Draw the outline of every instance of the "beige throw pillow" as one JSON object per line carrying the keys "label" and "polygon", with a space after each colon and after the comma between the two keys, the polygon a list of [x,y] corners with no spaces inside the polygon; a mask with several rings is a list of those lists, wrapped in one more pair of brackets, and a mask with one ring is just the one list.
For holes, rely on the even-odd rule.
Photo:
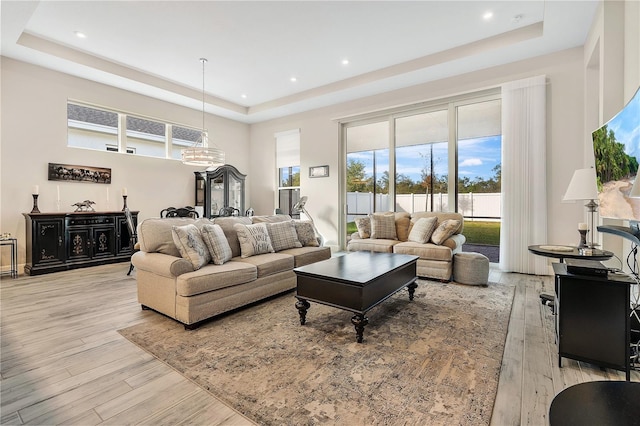
{"label": "beige throw pillow", "polygon": [[273,253],[274,249],[265,223],[259,223],[250,225],[236,224],[235,223],[234,228],[237,232],[238,239],[240,244],[241,253],[241,257],[245,258],[260,254]]}
{"label": "beige throw pillow", "polygon": [[396,240],[397,238],[395,223],[395,215],[392,211],[391,213],[374,213],[370,215],[371,227],[371,239],[389,239]]}
{"label": "beige throw pillow", "polygon": [[303,247],[318,247],[319,245],[318,239],[317,239],[313,225],[310,221],[300,221],[296,220],[294,223],[297,235],[299,240]]}
{"label": "beige throw pillow", "polygon": [[232,258],[232,251],[223,230],[220,225],[214,224],[212,225],[206,224],[201,227],[201,234],[205,244],[208,249],[214,264],[219,265],[223,264]]}
{"label": "beige throw pillow", "polygon": [[459,229],[461,223],[459,220],[449,219],[442,222],[436,229],[431,236],[431,240],[434,244],[441,245],[449,238]]}
{"label": "beige throw pillow", "polygon": [[199,229],[193,223],[181,226],[172,226],[172,238],[182,257],[188,260],[192,263],[194,270],[197,270],[211,261],[210,254],[201,236]]}
{"label": "beige throw pillow", "polygon": [[298,239],[296,228],[293,221],[287,221],[285,222],[281,222],[267,223],[266,225],[273,247],[276,252],[291,248],[298,248],[303,246]]}
{"label": "beige throw pillow", "polygon": [[428,242],[437,226],[437,217],[431,217],[427,218],[420,218],[412,227],[408,237],[408,241],[410,241],[424,244]]}
{"label": "beige throw pillow", "polygon": [[356,218],[355,220],[355,224],[357,228],[360,238],[365,239],[370,237],[371,233],[371,221],[369,217],[368,216],[366,217]]}

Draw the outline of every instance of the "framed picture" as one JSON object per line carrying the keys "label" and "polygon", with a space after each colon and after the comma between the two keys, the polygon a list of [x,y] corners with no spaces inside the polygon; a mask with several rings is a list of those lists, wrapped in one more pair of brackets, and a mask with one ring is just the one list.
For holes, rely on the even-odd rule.
{"label": "framed picture", "polygon": [[111,182],[111,168],[105,168],[86,166],[71,165],[52,163],[48,163],[48,180],[53,181],[69,181],[95,183],[110,184]]}
{"label": "framed picture", "polygon": [[309,176],[310,178],[323,177],[328,177],[329,175],[329,168],[328,164],[323,166],[314,166],[309,168]]}

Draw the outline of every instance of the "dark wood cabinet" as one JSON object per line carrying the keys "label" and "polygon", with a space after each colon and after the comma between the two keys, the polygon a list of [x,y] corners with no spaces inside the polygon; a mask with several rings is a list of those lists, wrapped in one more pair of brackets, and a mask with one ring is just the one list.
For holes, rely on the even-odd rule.
{"label": "dark wood cabinet", "polygon": [[[25,272],[30,275],[36,275],[40,274],[109,263],[129,261],[132,252],[130,242],[131,235],[128,229],[124,212],[76,212],[72,213],[25,213],[27,245]],[[136,226],[138,212],[131,212]]]}
{"label": "dark wood cabinet", "polygon": [[233,165],[224,165],[210,171],[201,171],[195,172],[195,206],[204,206],[204,216],[209,218],[218,216],[220,209],[230,207],[237,210],[239,215],[244,215],[245,211],[245,181],[246,175],[242,174]]}
{"label": "dark wood cabinet", "polygon": [[556,282],[556,327],[559,361],[559,366],[563,357],[583,361],[601,366],[625,371],[627,380],[630,380],[630,284],[635,282],[627,276],[610,274],[604,277],[572,274],[567,272],[565,263],[553,264]]}

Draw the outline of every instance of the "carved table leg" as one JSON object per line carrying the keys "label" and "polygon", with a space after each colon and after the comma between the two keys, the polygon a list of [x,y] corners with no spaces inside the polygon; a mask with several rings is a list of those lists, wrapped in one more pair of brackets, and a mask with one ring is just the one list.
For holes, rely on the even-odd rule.
{"label": "carved table leg", "polygon": [[363,338],[364,327],[368,324],[368,318],[361,314],[355,314],[351,319],[352,324],[355,326],[357,342],[362,344]]}
{"label": "carved table leg", "polygon": [[415,281],[413,282],[407,286],[408,291],[409,293],[409,297],[410,301],[413,301],[414,297],[415,290],[417,287],[417,283],[416,285]]}
{"label": "carved table leg", "polygon": [[304,325],[306,321],[306,313],[310,306],[310,303],[304,299],[298,298],[297,303],[296,301],[295,305],[298,310],[300,318],[300,325]]}

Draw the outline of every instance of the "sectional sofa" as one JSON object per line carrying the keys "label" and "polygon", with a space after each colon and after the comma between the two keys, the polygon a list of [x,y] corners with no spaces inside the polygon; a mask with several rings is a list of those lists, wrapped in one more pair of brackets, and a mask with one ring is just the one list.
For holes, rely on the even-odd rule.
{"label": "sectional sofa", "polygon": [[411,214],[404,212],[377,213],[355,220],[359,230],[351,235],[347,247],[348,251],[369,251],[408,254],[419,256],[417,263],[417,276],[444,281],[452,280],[454,255],[462,251],[462,246],[466,240],[463,234],[464,220],[462,214],[450,212],[418,212]]}
{"label": "sectional sofa", "polygon": [[296,280],[293,268],[331,258],[331,250],[327,247],[320,247],[311,223],[307,221],[294,221],[287,215],[246,217],[223,217],[212,219],[170,218],[152,218],[144,220],[138,227],[140,251],[133,255],[132,262],[136,269],[138,300],[144,309],[152,309],[183,323],[187,329],[197,327],[202,321],[220,314],[295,288]]}

